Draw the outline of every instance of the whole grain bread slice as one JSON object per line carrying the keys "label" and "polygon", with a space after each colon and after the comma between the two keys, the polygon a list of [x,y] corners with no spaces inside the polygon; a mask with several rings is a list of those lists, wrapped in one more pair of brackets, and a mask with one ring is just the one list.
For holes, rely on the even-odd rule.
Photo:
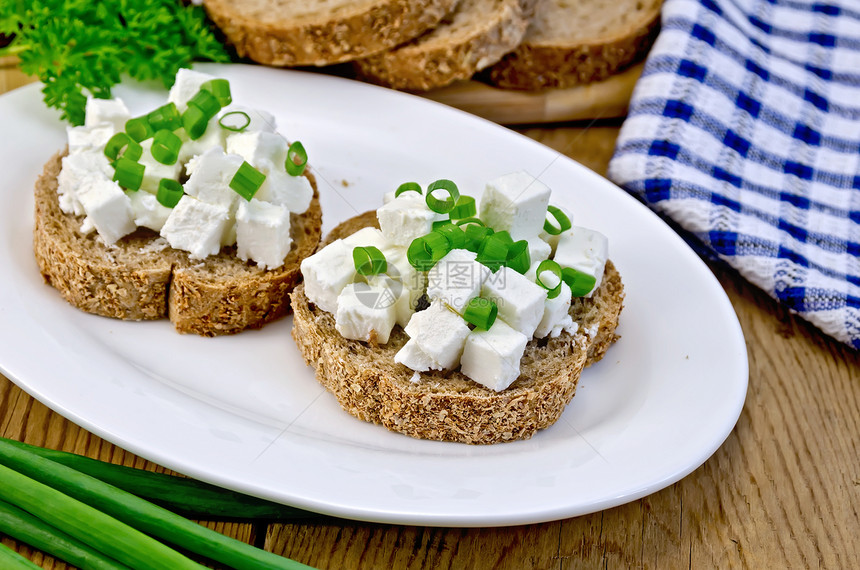
{"label": "whole grain bread slice", "polygon": [[435,26],[453,9],[457,0],[319,0],[312,2],[292,0],[204,0],[204,6],[209,16],[235,48],[240,56],[247,57],[259,63],[276,66],[321,66],[344,62],[371,55],[409,41]]}
{"label": "whole grain bread slice", "polygon": [[525,7],[520,0],[460,0],[455,10],[439,26],[410,42],[368,58],[357,60],[354,64],[357,74],[365,80],[392,88],[416,91],[423,91],[447,85],[459,79],[469,78],[477,72],[497,62],[521,42],[529,22],[527,11],[532,7],[531,0]]}
{"label": "whole grain bread slice", "polygon": [[[608,260],[602,284],[591,298],[576,300],[570,311],[579,328],[575,334],[563,333],[557,337],[530,341],[521,362],[521,375],[507,390],[496,392],[472,381],[457,370],[421,373],[416,383],[412,369],[394,362],[394,356],[409,338],[400,326],[395,326],[388,343],[381,345],[346,339],[337,332],[333,315],[318,308],[306,298],[302,283],[291,294],[294,317],[292,334],[305,361],[315,368],[318,381],[332,393],[344,410],[358,418],[416,438],[476,444],[488,444],[531,438],[537,431],[555,423],[574,395],[582,369],[600,360],[617,337],[615,333],[623,303],[624,290],[620,275],[612,263]],[[342,223],[331,232],[325,243],[351,234],[363,227],[376,224],[375,212],[368,212]]]}
{"label": "whole grain bread slice", "polygon": [[650,47],[658,31],[661,0],[539,0],[531,23],[520,45],[491,68],[486,75],[491,83],[502,88],[529,90],[548,88],[563,88],[602,80],[641,59]]}
{"label": "whole grain bread slice", "polygon": [[291,234],[294,244],[280,268],[266,271],[249,262],[243,262],[235,254],[235,246],[226,247],[218,254],[201,261],[190,259],[186,252],[173,249],[153,231],[142,228],[108,246],[93,233],[86,235],[80,232],[81,218],[66,214],[58,207],[57,178],[61,170],[63,153],[57,153],[47,163],[35,186],[34,255],[45,282],[55,287],[69,303],[89,313],[126,320],[145,320],[169,318],[179,332],[211,336],[236,333],[249,328],[257,328],[289,312],[289,293],[301,278],[300,261],[314,252],[321,237],[321,212],[315,180],[309,176],[315,192],[310,207],[303,215],[291,214]]}

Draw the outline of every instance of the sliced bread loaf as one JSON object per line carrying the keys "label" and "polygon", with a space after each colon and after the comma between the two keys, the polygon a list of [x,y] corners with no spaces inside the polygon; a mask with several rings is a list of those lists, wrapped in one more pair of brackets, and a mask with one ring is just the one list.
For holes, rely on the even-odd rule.
{"label": "sliced bread loaf", "polygon": [[528,13],[533,7],[531,0],[525,4],[520,0],[460,0],[455,11],[437,27],[412,41],[395,48],[355,62],[356,72],[360,77],[378,84],[404,90],[423,91],[447,85],[459,79],[469,78],[477,72],[497,62],[520,43],[528,25]]}
{"label": "sliced bread loaf", "polygon": [[[401,327],[395,326],[387,344],[381,345],[346,339],[336,331],[334,316],[309,302],[300,283],[291,294],[294,314],[293,336],[305,361],[316,369],[316,377],[334,396],[346,411],[358,418],[416,438],[479,444],[488,444],[528,438],[557,421],[574,395],[582,368],[600,360],[617,337],[615,333],[623,301],[624,291],[620,276],[612,263],[607,261],[603,282],[591,298],[575,300],[570,313],[580,327],[575,334],[563,333],[557,337],[530,341],[521,362],[521,376],[507,389],[497,393],[473,381],[458,371],[433,371],[420,374],[420,380],[410,368],[394,362],[394,356],[409,338]],[[326,239],[330,241],[350,235],[362,227],[377,226],[375,212],[367,212],[336,227]]]}
{"label": "sliced bread loaf", "polygon": [[571,86],[602,80],[642,58],[656,37],[662,0],[540,0],[531,23],[521,44],[488,71],[489,81],[502,88],[530,90]]}
{"label": "sliced bread loaf", "polygon": [[143,320],[169,318],[179,332],[211,336],[236,333],[248,328],[258,328],[289,311],[289,293],[301,277],[299,268],[301,260],[313,253],[320,239],[322,217],[315,181],[310,177],[315,193],[308,211],[301,215],[291,214],[291,234],[293,245],[282,267],[272,270],[262,270],[254,264],[241,261],[235,254],[235,246],[226,247],[217,255],[201,261],[190,259],[186,252],[173,249],[153,231],[142,228],[108,246],[93,233],[86,235],[80,232],[81,218],[66,214],[58,206],[57,179],[62,167],[62,154],[57,154],[49,160],[35,186],[34,254],[44,280],[57,289],[70,304],[90,313],[125,320]]}
{"label": "sliced bread loaf", "polygon": [[279,66],[321,66],[344,62],[374,54],[411,40],[437,25],[454,7],[456,0],[322,0],[311,2],[292,0],[203,0],[208,15],[235,47],[238,54],[263,64]]}

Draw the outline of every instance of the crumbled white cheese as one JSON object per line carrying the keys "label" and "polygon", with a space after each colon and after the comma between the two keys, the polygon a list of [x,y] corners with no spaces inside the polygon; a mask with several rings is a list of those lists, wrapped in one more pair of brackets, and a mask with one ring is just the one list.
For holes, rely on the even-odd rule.
{"label": "crumbled white cheese", "polygon": [[376,280],[376,283],[350,283],[345,286],[338,297],[335,317],[336,321],[335,327],[344,338],[369,341],[374,333],[378,343],[384,344],[388,342],[391,331],[395,323],[395,312],[393,304],[388,301],[386,296],[390,290],[390,284],[383,280]]}
{"label": "crumbled white cheese", "polygon": [[562,267],[569,267],[592,276],[596,281],[594,287],[586,296],[590,297],[594,291],[601,283],[608,254],[608,239],[601,233],[584,227],[576,226],[560,235],[554,259]]}
{"label": "crumbled white cheese", "polygon": [[225,154],[222,148],[216,146],[208,150],[193,161],[193,170],[183,187],[186,194],[206,203],[217,205],[230,209],[236,205],[239,195],[228,185],[244,161],[240,156],[233,154]]}
{"label": "crumbled white cheese", "polygon": [[266,174],[276,170],[284,171],[284,166],[287,156],[288,145],[284,137],[277,133],[262,131],[246,131],[232,134],[226,137],[226,152],[238,155],[261,171]]}
{"label": "crumbled white cheese", "polygon": [[448,308],[440,301],[435,301],[426,309],[415,313],[404,328],[411,341],[414,340],[419,349],[443,369],[455,368],[459,362],[466,338],[471,331],[461,316]]}
{"label": "crumbled white cheese", "polygon": [[168,97],[168,102],[174,103],[181,114],[187,108],[187,103],[200,89],[203,84],[210,80],[216,79],[214,76],[200,72],[185,68],[180,68],[176,75],[174,83],[169,92]]}
{"label": "crumbled white cheese", "polygon": [[174,208],[160,232],[163,237],[167,239],[173,248],[188,251],[192,259],[202,259],[208,256],[217,254],[221,248],[221,239],[231,221],[229,209],[225,206],[221,206],[200,201],[185,194]]}
{"label": "crumbled white cheese", "polygon": [[518,171],[497,178],[487,183],[480,202],[480,220],[497,231],[507,230],[515,240],[528,239],[538,235],[544,224],[551,190],[544,184],[525,171]]}
{"label": "crumbled white cheese", "polygon": [[159,233],[173,210],[159,203],[155,195],[144,191],[126,191],[126,194],[129,198],[133,216],[136,226],[149,228]]}
{"label": "crumbled white cheese", "polygon": [[87,222],[93,226],[106,243],[113,244],[121,237],[135,230],[135,227],[130,201],[118,184],[105,178],[91,177],[77,189],[77,197],[85,212]]}
{"label": "crumbled white cheese", "polygon": [[90,126],[81,126],[67,127],[67,137],[70,156],[81,152],[94,150],[101,152],[108,141],[115,133],[114,126],[110,123],[105,122]]}
{"label": "crumbled white cheese", "polygon": [[498,318],[487,331],[477,329],[468,334],[461,359],[461,371],[471,379],[497,392],[508,388],[520,374],[520,364],[528,339],[525,335],[509,326]]}
{"label": "crumbled white cheese", "polygon": [[84,210],[77,198],[77,193],[81,186],[87,184],[87,179],[109,179],[112,175],[112,169],[107,159],[102,152],[94,151],[85,151],[63,157],[62,162],[62,168],[58,176],[58,186],[59,204],[62,211],[67,214],[84,215]]}
{"label": "crumbled white cheese", "polygon": [[423,197],[415,192],[404,192],[400,196],[377,209],[377,216],[382,233],[389,242],[395,245],[408,247],[413,240],[429,233],[432,229],[433,222],[440,218],[438,214],[427,207]]}
{"label": "crumbled white cheese", "polygon": [[281,206],[253,199],[249,201],[240,200],[238,206],[236,214],[236,234],[237,254],[240,259],[245,260],[253,259],[262,269],[273,269],[283,265],[285,258],[291,247],[292,241],[290,234],[290,212]]}
{"label": "crumbled white cheese", "polygon": [[506,323],[529,338],[532,337],[543,316],[546,297],[546,290],[518,272],[508,267],[502,267],[495,273],[488,276],[482,288],[481,297],[495,301],[498,309],[498,317]]}
{"label": "crumbled white cheese", "polygon": [[113,127],[115,132],[120,132],[124,130],[126,122],[131,118],[131,114],[122,100],[118,98],[112,99],[102,99],[89,97],[86,104],[85,111],[85,119],[84,126],[89,127],[93,127],[102,123],[110,123]]}
{"label": "crumbled white cheese", "polygon": [[394,362],[401,364],[417,372],[425,372],[431,370],[441,370],[442,368],[439,362],[429,356],[423,351],[419,347],[416,340],[411,339],[394,355]]}
{"label": "crumbled white cheese", "polygon": [[141,142],[142,154],[138,162],[144,166],[144,171],[143,178],[140,189],[152,193],[157,193],[160,181],[164,178],[175,180],[179,178],[182,168],[182,164],[177,160],[174,164],[170,165],[164,164],[158,161],[152,156],[151,149],[154,140],[151,138]]}
{"label": "crumbled white cheese", "polygon": [[293,176],[288,174],[283,170],[272,170],[268,175],[256,195],[259,199],[282,205],[294,213],[304,213],[308,208],[313,196],[313,188],[309,180],[304,176]]}
{"label": "crumbled white cheese", "polygon": [[337,307],[337,299],[344,287],[355,279],[355,272],[352,254],[353,248],[342,240],[336,240],[303,260],[300,267],[304,279],[305,293],[310,301],[323,310],[335,314]]}
{"label": "crumbled white cheese", "polygon": [[482,287],[490,271],[487,267],[476,261],[476,253],[463,249],[454,249],[447,254],[434,265],[427,274],[427,295],[432,300],[438,299],[444,302],[451,308],[462,314],[468,302],[472,299],[479,296]]}

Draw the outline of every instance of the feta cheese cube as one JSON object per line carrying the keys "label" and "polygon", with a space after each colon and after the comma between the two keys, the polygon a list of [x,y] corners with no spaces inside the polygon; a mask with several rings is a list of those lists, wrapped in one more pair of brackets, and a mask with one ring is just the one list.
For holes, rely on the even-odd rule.
{"label": "feta cheese cube", "polygon": [[172,210],[159,203],[155,195],[148,192],[134,191],[126,191],[126,195],[129,197],[135,224],[139,227],[146,227],[158,232],[160,232]]}
{"label": "feta cheese cube", "polygon": [[158,187],[162,178],[166,178],[174,180],[178,180],[182,169],[182,164],[178,161],[172,165],[167,165],[158,161],[152,156],[151,149],[154,140],[150,138],[140,143],[143,151],[141,157],[138,162],[144,166],[144,172],[143,179],[141,183],[141,189],[151,193],[157,193]]}
{"label": "feta cheese cube", "polygon": [[279,170],[273,170],[268,173],[265,180],[255,196],[259,199],[281,205],[294,213],[304,213],[308,208],[313,196],[313,188],[306,176],[290,176],[283,168]]}
{"label": "feta cheese cube", "polygon": [[432,370],[441,370],[442,368],[436,361],[421,350],[414,339],[410,339],[394,356],[394,362],[402,364],[415,371],[422,372]]}
{"label": "feta cheese cube", "polygon": [[498,317],[510,326],[522,333],[528,338],[532,337],[543,316],[546,290],[532,281],[527,277],[508,267],[502,267],[495,273],[488,276],[482,288],[481,296],[494,301],[498,308]]}
{"label": "feta cheese cube", "polygon": [[377,216],[383,236],[391,243],[395,245],[408,247],[414,239],[425,235],[431,231],[433,222],[439,219],[439,215],[428,208],[422,197],[414,192],[406,192],[399,197],[390,201],[377,209]]}
{"label": "feta cheese cube", "polygon": [[528,239],[528,249],[531,263],[539,262],[548,259],[552,253],[552,249],[549,243],[548,243],[538,236]]}
{"label": "feta cheese cube", "polygon": [[408,261],[406,247],[390,246],[383,250],[388,266],[387,274],[401,283],[402,289],[396,304],[396,322],[404,328],[414,313],[420,299],[423,295],[426,285],[426,273],[416,270]]}
{"label": "feta cheese cube", "polygon": [[579,226],[575,226],[559,236],[554,259],[562,268],[569,267],[594,277],[596,281],[591,291],[585,296],[590,297],[602,281],[606,261],[608,257],[608,238],[600,232]]}
{"label": "feta cheese cube", "polygon": [[273,269],[281,266],[291,247],[292,241],[290,234],[290,212],[281,206],[260,201],[252,198],[250,201],[240,200],[236,214],[236,234],[237,254],[240,259],[245,260],[251,259],[264,269]]}
{"label": "feta cheese cube", "polygon": [[489,273],[489,269],[481,263],[477,262],[475,253],[464,249],[454,249],[444,256],[427,274],[427,295],[432,300],[440,300],[461,314],[469,300],[480,295],[481,289]]}
{"label": "feta cheese cube", "polygon": [[136,230],[129,199],[117,183],[104,178],[90,177],[78,189],[76,193],[86,215],[88,224],[92,225],[107,244],[113,244],[120,238]]}
{"label": "feta cheese cube", "polygon": [[197,139],[192,140],[183,128],[175,132],[179,137],[182,144],[179,151],[177,162],[183,165],[187,163],[193,158],[199,156],[213,148],[218,147],[224,148],[226,143],[226,137],[229,132],[224,130],[218,123],[217,116],[210,120],[203,134]]}
{"label": "feta cheese cube", "polygon": [[338,296],[346,285],[354,281],[357,275],[355,271],[352,255],[353,247],[341,240],[336,240],[303,260],[301,264],[301,270],[304,280],[305,293],[309,300],[321,309],[332,314],[336,313]]}
{"label": "feta cheese cube", "polygon": [[382,251],[387,248],[388,243],[382,235],[381,230],[374,227],[365,227],[344,238],[343,241],[352,248],[362,246],[374,246]]}
{"label": "feta cheese cube", "polygon": [[204,83],[215,78],[214,76],[185,68],[180,68],[176,74],[175,81],[168,94],[168,102],[174,103],[181,114],[187,108],[187,103],[200,89]]}
{"label": "feta cheese cube", "polygon": [[69,151],[69,155],[73,155],[85,151],[94,151],[103,152],[105,145],[115,132],[115,130],[112,124],[106,122],[90,126],[83,126],[67,127],[67,134]]}
{"label": "feta cheese cube", "polygon": [[122,100],[118,98],[112,99],[102,99],[91,97],[87,101],[85,109],[85,121],[84,126],[89,127],[93,127],[102,123],[110,123],[113,127],[115,132],[119,132],[124,131],[126,122],[131,118],[131,114]]}
{"label": "feta cheese cube", "polygon": [[403,329],[423,352],[435,362],[440,369],[452,369],[458,365],[465,341],[471,330],[461,316],[449,309],[440,301],[433,301],[427,309],[415,313]]}
{"label": "feta cheese cube", "polygon": [[226,152],[239,155],[257,169],[267,174],[274,170],[285,170],[284,165],[287,157],[288,143],[281,134],[263,131],[245,131],[232,134],[226,137]]}
{"label": "feta cheese cube", "polygon": [[497,231],[508,230],[514,240],[527,239],[537,236],[543,227],[550,196],[550,189],[544,184],[525,171],[518,171],[495,179],[487,183],[480,202],[480,218],[489,226]]}
{"label": "feta cheese cube", "polygon": [[221,248],[221,239],[231,221],[229,208],[225,206],[203,202],[185,194],[172,211],[160,232],[161,236],[165,238],[173,248],[188,251],[192,259],[202,259],[210,255],[217,254]]}
{"label": "feta cheese cube", "polygon": [[65,156],[62,160],[62,168],[58,176],[58,185],[59,205],[62,211],[67,214],[82,215],[84,211],[75,194],[87,178],[94,177],[100,179],[110,180],[113,175],[113,170],[103,152],[92,150]]}
{"label": "feta cheese cube", "polygon": [[370,341],[374,334],[377,342],[381,344],[387,343],[392,329],[395,323],[395,311],[394,306],[389,296],[390,280],[378,279],[373,283],[365,283],[361,282],[347,284],[342,290],[337,299],[336,322],[335,327],[344,338],[366,341]]}
{"label": "feta cheese cube", "polygon": [[535,331],[534,336],[537,338],[543,338],[549,335],[552,338],[558,337],[562,331],[576,332],[577,325],[572,319],[569,313],[571,302],[571,292],[569,287],[562,281],[559,295],[551,299],[546,299],[542,318]]}
{"label": "feta cheese cube", "polygon": [[239,195],[228,185],[243,162],[240,156],[233,154],[227,154],[219,147],[213,147],[189,163],[188,168],[190,175],[184,186],[185,193],[203,202],[230,208],[236,204]]}
{"label": "feta cheese cube", "polygon": [[461,361],[461,370],[466,376],[490,389],[499,392],[509,387],[520,376],[520,364],[528,339],[525,335],[509,326],[503,320],[497,319],[489,330],[484,331],[476,329],[469,334],[466,340]]}

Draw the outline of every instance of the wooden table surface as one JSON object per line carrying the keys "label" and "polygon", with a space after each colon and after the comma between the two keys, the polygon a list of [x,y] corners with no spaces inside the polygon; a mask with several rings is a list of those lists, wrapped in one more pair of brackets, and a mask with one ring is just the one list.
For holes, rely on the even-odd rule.
{"label": "wooden table surface", "polygon": [[[746,340],[750,367],[749,387],[745,405],[736,427],[716,453],[689,476],[659,492],[620,507],[567,520],[505,528],[438,528],[376,524],[330,519],[303,524],[203,523],[224,533],[318,568],[342,570],[355,568],[406,569],[433,568],[477,569],[576,568],[860,568],[860,355],[787,312],[766,295],[726,268],[712,267],[737,312]],[[45,407],[0,375],[0,436],[153,470],[164,469],[96,437]],[[516,129],[604,174],[618,131],[618,121],[603,123],[546,125]],[[9,64],[0,70],[0,93],[31,81]],[[67,567],[5,537],[1,540],[45,568]]]}

